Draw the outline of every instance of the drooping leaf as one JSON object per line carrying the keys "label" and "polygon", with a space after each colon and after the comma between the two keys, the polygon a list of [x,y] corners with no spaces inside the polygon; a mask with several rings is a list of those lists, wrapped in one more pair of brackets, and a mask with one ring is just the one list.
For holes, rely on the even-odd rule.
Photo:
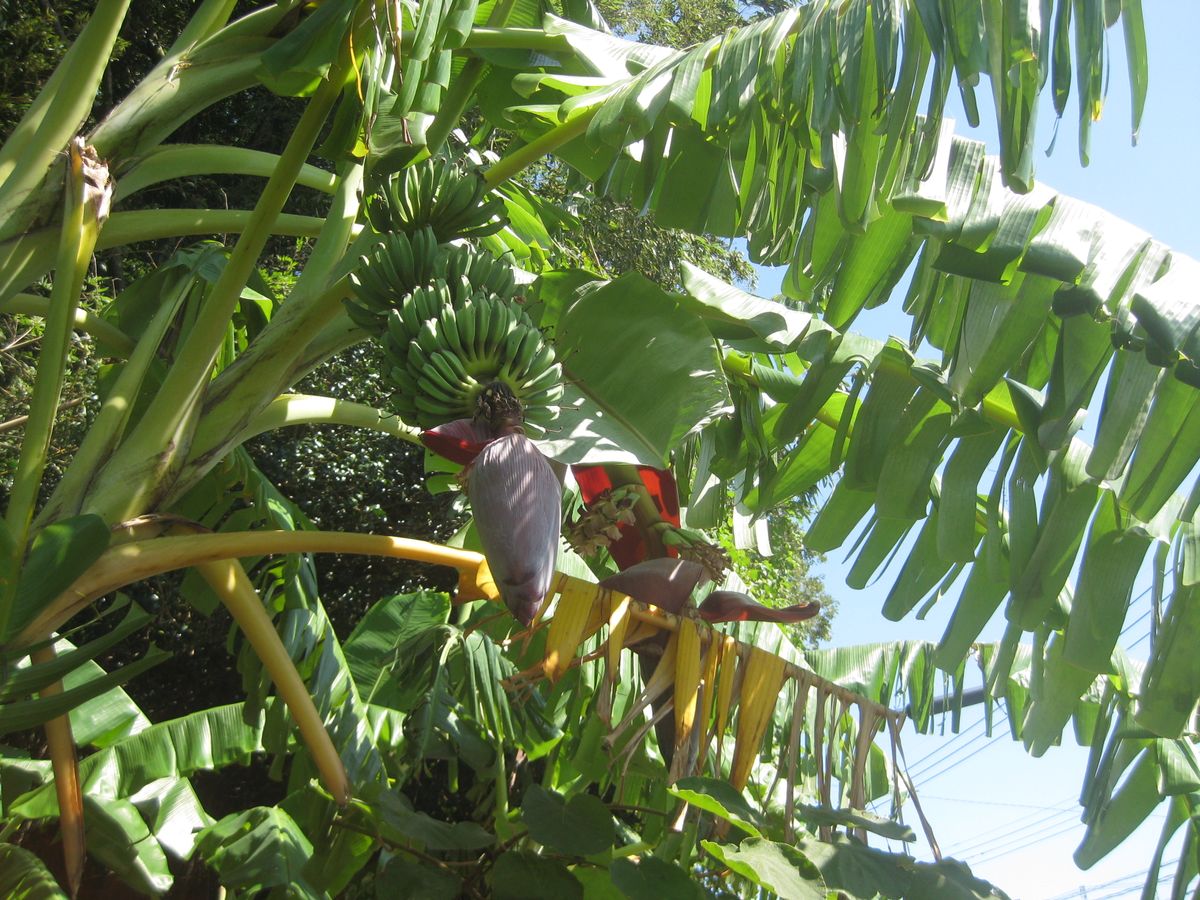
{"label": "drooping leaf", "polygon": [[171,653],[152,645],[141,658],[112,672],[99,674],[63,692],[49,696],[9,703],[0,708],[0,734],[34,727],[60,715],[66,714],[85,703],[98,697],[162,663],[171,657]]}
{"label": "drooping leaf", "polygon": [[721,282],[685,260],[680,263],[687,299],[682,303],[703,317],[713,335],[724,340],[762,342],[762,349],[780,351],[792,348],[804,335],[812,319],[810,314],[790,309],[777,302],[763,299]]}
{"label": "drooping leaf", "polygon": [[[575,397],[568,389],[558,426],[563,434],[542,443],[545,453],[563,462],[604,461],[603,448],[592,450],[589,442],[571,439],[575,428],[601,428],[604,419],[611,419],[622,439],[615,442],[625,459],[662,468],[668,463],[668,454],[685,436],[729,408],[730,400],[714,340],[698,318],[682,310],[666,293],[638,274],[630,274],[582,296],[560,318],[555,346],[565,361],[564,372],[578,393]],[[652,397],[641,388],[651,383],[656,386]],[[636,331],[631,332],[628,323],[637,321]]]}
{"label": "drooping leaf", "polygon": [[848,809],[832,809],[802,804],[797,804],[798,815],[807,822],[818,825],[842,826],[848,828],[859,828],[892,840],[907,842],[916,842],[916,837],[910,826],[860,810]]}
{"label": "drooping leaf", "polygon": [[461,895],[462,881],[451,872],[428,865],[424,865],[403,856],[397,856],[389,860],[375,880],[377,896],[406,896],[427,898],[431,900],[455,900]]}
{"label": "drooping leaf", "polygon": [[151,832],[137,807],[128,799],[105,799],[84,794],[84,818],[88,851],[122,879],[144,893],[158,895],[171,887],[173,879],[164,850]]}
{"label": "drooping leaf", "polygon": [[372,802],[373,811],[377,811],[379,826],[384,834],[395,840],[414,841],[431,850],[475,850],[492,845],[496,837],[474,822],[443,822],[413,808],[410,801],[396,790],[376,789],[372,786],[367,792]]}
{"label": "drooping leaf", "polygon": [[18,580],[13,607],[4,625],[5,629],[0,639],[6,640],[17,633],[99,558],[108,545],[111,533],[102,518],[93,514],[85,514],[50,524],[35,535]]}
{"label": "drooping leaf", "polygon": [[444,593],[423,592],[386,598],[377,603],[360,620],[342,647],[347,664],[359,691],[367,702],[388,703],[400,709],[395,698],[404,686],[390,675],[398,664],[412,660],[420,643],[428,640],[432,631],[447,622],[450,610],[449,598]]}
{"label": "drooping leaf", "polygon": [[53,876],[38,857],[24,848],[8,843],[0,844],[0,893],[15,900],[66,900],[67,894],[60,889]]}
{"label": "drooping leaf", "polygon": [[529,851],[512,850],[503,854],[496,860],[491,873],[492,895],[499,900],[583,900],[583,886],[561,862],[539,856]]}
{"label": "drooping leaf", "polygon": [[[242,718],[242,703],[209,709],[154,725],[122,739],[82,760],[80,764],[80,781],[84,794],[99,800],[130,798],[147,785],[161,778],[186,776],[197,770],[218,768],[233,763],[246,764],[253,752],[261,750],[261,725],[247,725]],[[47,785],[21,797],[14,798],[8,808],[10,814],[29,819],[48,817],[57,813],[57,803],[52,786]]]}
{"label": "drooping leaf", "polygon": [[761,817],[752,809],[741,794],[726,781],[705,777],[682,778],[667,789],[674,795],[696,807],[728,821],[755,837],[763,835]]}
{"label": "drooping leaf", "polygon": [[841,837],[830,844],[802,837],[796,848],[814,863],[829,889],[843,891],[856,898],[886,897],[895,898],[919,896],[931,900],[990,900],[1007,897],[1003,892],[986,882],[974,877],[963,863],[948,859],[936,864],[917,862],[905,856],[883,852]]}
{"label": "drooping leaf", "polygon": [[644,856],[637,862],[624,858],[614,860],[610,868],[612,883],[623,895],[631,900],[696,900],[706,895],[685,870],[672,863],[654,856]]}
{"label": "drooping leaf", "polygon": [[287,96],[305,96],[311,93],[328,72],[332,61],[336,58],[355,10],[353,0],[339,0],[321,4],[296,28],[263,54],[259,74],[265,84],[276,93]]}
{"label": "drooping leaf", "polygon": [[801,900],[825,900],[827,892],[826,886],[817,867],[799,850],[788,845],[752,837],[737,845],[722,845],[705,839],[701,844],[714,858],[754,883],[778,895]]}
{"label": "drooping leaf", "polygon": [[589,794],[578,794],[566,800],[534,783],[526,790],[522,803],[522,818],[535,840],[562,853],[578,856],[586,856],[603,852],[611,847],[615,838],[615,832],[612,817],[606,806],[596,797]]}
{"label": "drooping leaf", "polygon": [[259,806],[227,816],[203,831],[197,845],[198,856],[219,873],[222,885],[242,891],[251,892],[285,887],[292,895],[309,900],[318,900],[328,895],[312,886],[303,872],[313,854],[313,845],[292,818],[280,808]]}

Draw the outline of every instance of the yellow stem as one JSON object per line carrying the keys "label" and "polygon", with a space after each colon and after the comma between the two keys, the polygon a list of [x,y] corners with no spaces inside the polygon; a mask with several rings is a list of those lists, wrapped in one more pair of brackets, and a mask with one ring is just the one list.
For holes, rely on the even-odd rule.
{"label": "yellow stem", "polygon": [[73,615],[95,600],[125,585],[162,573],[225,559],[291,553],[343,553],[401,558],[475,572],[484,561],[482,554],[420,541],[383,535],[309,531],[302,532],[256,531],[200,534],[136,541],[111,547],[78,579],[21,632],[11,649],[29,646],[46,638]]}
{"label": "yellow stem", "polygon": [[[81,882],[85,860],[85,840],[82,791],[80,785],[76,747],[68,714],[48,720],[43,726],[49,751],[60,813],[59,820],[68,890],[72,897],[76,897]],[[49,644],[32,652],[32,663],[53,662],[56,655],[53,645]],[[61,694],[63,689],[61,680],[42,688],[40,697],[45,698]]]}
{"label": "yellow stem", "polygon": [[276,690],[287,706],[312,757],[325,787],[343,808],[351,798],[351,788],[345,768],[306,686],[278,635],[271,619],[267,614],[256,591],[239,563],[227,559],[195,564],[196,570],[227,607],[275,684]]}

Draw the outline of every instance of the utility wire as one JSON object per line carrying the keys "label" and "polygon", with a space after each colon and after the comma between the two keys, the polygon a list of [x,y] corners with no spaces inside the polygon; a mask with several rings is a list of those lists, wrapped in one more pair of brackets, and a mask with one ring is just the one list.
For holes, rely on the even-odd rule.
{"label": "utility wire", "polygon": [[921,770],[937,764],[934,758],[957,750],[956,743],[961,740],[969,733],[982,726],[985,720],[983,717],[955,733],[933,750],[911,763],[909,767],[911,776]]}
{"label": "utility wire", "polygon": [[928,773],[940,767],[949,761],[957,758],[975,744],[984,739],[986,735],[981,731],[980,733],[954,748],[953,752],[939,757],[921,766],[910,767],[909,774],[915,780],[926,781],[930,779]]}
{"label": "utility wire", "polygon": [[[1140,897],[1149,870],[1141,872],[1136,872],[1108,882],[1093,886],[1086,885],[1081,887],[1087,892],[1088,900],[1112,900],[1135,892]],[[1174,872],[1161,874],[1154,884],[1160,885],[1174,878]],[[1091,892],[1095,890],[1109,890],[1112,892],[1093,897]],[[1063,900],[1069,900],[1080,895],[1077,890],[1075,893],[1063,895]],[[1175,859],[1174,863],[1164,863],[1163,866],[1170,866],[1179,862]],[[1119,882],[1132,882],[1132,884],[1124,884],[1118,887]]]}
{"label": "utility wire", "polygon": [[[960,847],[973,850],[981,846],[992,842],[1011,833],[1023,831],[1066,813],[1079,809],[1074,804],[1075,797],[1067,796],[1038,816],[1021,816],[1007,820],[968,837]],[[1001,835],[996,834],[1003,831]]]}
{"label": "utility wire", "polygon": [[[989,854],[985,851],[970,860],[972,866],[979,866],[1016,853],[1035,845],[1065,835],[1079,827],[1083,827],[1079,821],[1073,820],[1060,825],[1046,825],[1034,832],[1025,834],[1026,839],[1015,846],[1002,848],[999,852]],[[1056,830],[1045,833],[1049,828],[1055,828]]]}
{"label": "utility wire", "polygon": [[[934,779],[946,774],[1001,740],[1007,736],[1003,733],[997,733],[990,738],[978,749],[964,755],[933,773],[920,776],[922,781],[927,784]],[[982,734],[960,749],[964,749],[976,741],[986,736]]]}
{"label": "utility wire", "polygon": [[1078,806],[1055,809],[1037,817],[1010,820],[987,831],[979,833],[969,839],[963,844],[955,848],[954,855],[961,858],[973,855],[979,855],[991,852],[995,844],[1013,837],[1023,837],[1030,833],[1030,829],[1061,825],[1063,817],[1078,812]]}
{"label": "utility wire", "polygon": [[[1077,828],[1087,827],[1081,821],[1072,821],[1060,826],[1048,824],[1024,836],[1022,842],[1012,847],[1006,847],[992,853],[984,852],[976,854],[971,864],[977,866],[992,862],[1018,852],[1039,843],[1059,837],[1068,833]],[[1057,828],[1048,834],[1043,833],[1049,828]],[[961,857],[965,861],[971,854]],[[1095,897],[1088,900],[1096,900]]]}
{"label": "utility wire", "polygon": [[[964,803],[974,805],[1015,808],[1034,810],[1043,812],[1050,811],[1057,811],[1058,807],[1038,804],[981,800],[963,797],[951,797],[932,795],[922,791],[921,795],[922,799],[946,802]],[[1070,801],[1074,798],[1068,797],[1063,802]]]}
{"label": "utility wire", "polygon": [[[909,766],[909,774],[916,779],[927,780],[931,777],[926,774],[932,770],[939,767],[951,759],[959,756],[971,745],[986,737],[986,731],[982,731],[964,743],[952,747],[948,741],[945,751],[940,753],[941,747]],[[961,739],[986,723],[986,715],[967,728],[957,733],[954,739]],[[992,723],[997,726],[1007,721],[1007,715]],[[993,734],[993,739],[998,736]]]}
{"label": "utility wire", "polygon": [[[1080,890],[1088,892],[1089,900],[1106,900],[1117,895],[1112,893],[1106,897],[1091,897],[1091,891],[1114,889],[1120,883],[1136,879],[1139,884],[1144,882],[1149,873],[1149,869],[1134,871],[1107,881],[1092,885],[1081,885],[1077,888],[1048,899],[1049,900],[1072,900],[1080,896]],[[1174,860],[1160,862],[1160,870],[1178,866],[1182,858],[1177,856]],[[1156,883],[1160,884],[1174,877],[1174,872],[1169,872],[1160,876]],[[1129,888],[1122,888],[1116,892],[1121,893]]]}
{"label": "utility wire", "polygon": [[[930,769],[935,767],[933,765],[927,766],[922,772],[914,774],[910,770],[910,776],[921,781],[927,785],[930,781],[947,773],[1005,737],[1005,731],[999,730],[988,739],[986,733],[982,732],[957,749],[955,755],[939,760],[936,765],[941,766],[937,771],[930,773]],[[987,739],[983,747],[967,752],[969,747],[985,737]],[[994,724],[1001,726],[1008,721],[1007,713]]]}
{"label": "utility wire", "polygon": [[1120,635],[1123,636],[1151,615],[1152,610],[1149,608],[1136,619],[1131,622],[1121,631]]}

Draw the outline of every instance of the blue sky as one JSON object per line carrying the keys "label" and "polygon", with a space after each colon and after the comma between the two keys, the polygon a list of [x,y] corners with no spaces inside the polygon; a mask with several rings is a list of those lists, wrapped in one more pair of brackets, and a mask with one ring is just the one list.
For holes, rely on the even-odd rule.
{"label": "blue sky", "polygon": [[[1142,880],[1163,817],[1159,813],[1118,850],[1086,872],[1076,868],[1070,857],[1083,835],[1076,802],[1086,752],[1070,739],[1040,759],[1032,759],[999,728],[994,738],[985,737],[978,710],[964,712],[962,734],[926,738],[905,730],[905,748],[917,788],[943,852],[966,859],[974,871],[1021,900],[1055,900],[1083,896],[1096,900],[1141,896]],[[1090,166],[1079,165],[1076,96],[1072,94],[1053,155],[1037,159],[1038,179],[1061,192],[1102,207],[1141,228],[1178,251],[1200,259],[1196,212],[1200,207],[1200,178],[1196,166],[1200,135],[1200,53],[1194,41],[1200,30],[1200,4],[1194,0],[1162,0],[1144,3],[1150,62],[1149,93],[1137,147],[1131,147],[1129,90],[1121,27],[1110,32],[1110,66],[1108,94],[1102,119],[1093,126]],[[843,551],[837,551],[819,570],[841,607],[834,623],[833,643],[840,645],[879,641],[940,638],[953,605],[950,597],[934,608],[925,621],[887,622],[878,611],[898,570],[895,565],[874,585],[858,592],[845,586]],[[908,334],[908,319],[891,304],[862,315],[853,328],[876,337]],[[1122,641],[1132,656],[1144,658],[1148,648],[1148,600],[1144,597],[1132,606]],[[994,123],[983,107],[988,91],[980,90],[982,127],[969,130],[957,100],[951,105],[959,132],[988,142],[990,152],[997,152]],[[1040,146],[1049,146],[1054,124],[1053,110],[1045,96],[1037,133]],[[782,270],[760,269],[756,293],[768,297],[777,292]],[[993,620],[983,638],[998,639],[1001,630]],[[923,842],[909,851],[928,858],[929,851]]]}

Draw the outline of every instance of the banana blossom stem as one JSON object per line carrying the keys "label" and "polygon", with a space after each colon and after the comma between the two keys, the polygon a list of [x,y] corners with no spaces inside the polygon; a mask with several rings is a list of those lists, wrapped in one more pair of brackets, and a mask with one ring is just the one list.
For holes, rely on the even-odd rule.
{"label": "banana blossom stem", "polygon": [[23,632],[17,643],[24,645],[35,642],[26,638],[54,628],[86,603],[131,582],[179,568],[194,567],[227,607],[262,662],[291,713],[321,775],[325,787],[344,806],[352,793],[345,769],[307,689],[237,557],[296,552],[347,552],[398,557],[451,566],[464,573],[478,573],[483,563],[483,555],[413,540],[374,535],[312,532],[245,532],[228,534],[198,533],[133,541],[112,546],[76,583]]}
{"label": "banana blossom stem", "polygon": [[249,424],[238,440],[243,441],[266,431],[292,425],[311,424],[328,424],[354,426],[382,432],[412,443],[420,443],[419,430],[405,424],[394,414],[363,404],[325,396],[297,394],[285,394],[272,401],[262,413]]}

